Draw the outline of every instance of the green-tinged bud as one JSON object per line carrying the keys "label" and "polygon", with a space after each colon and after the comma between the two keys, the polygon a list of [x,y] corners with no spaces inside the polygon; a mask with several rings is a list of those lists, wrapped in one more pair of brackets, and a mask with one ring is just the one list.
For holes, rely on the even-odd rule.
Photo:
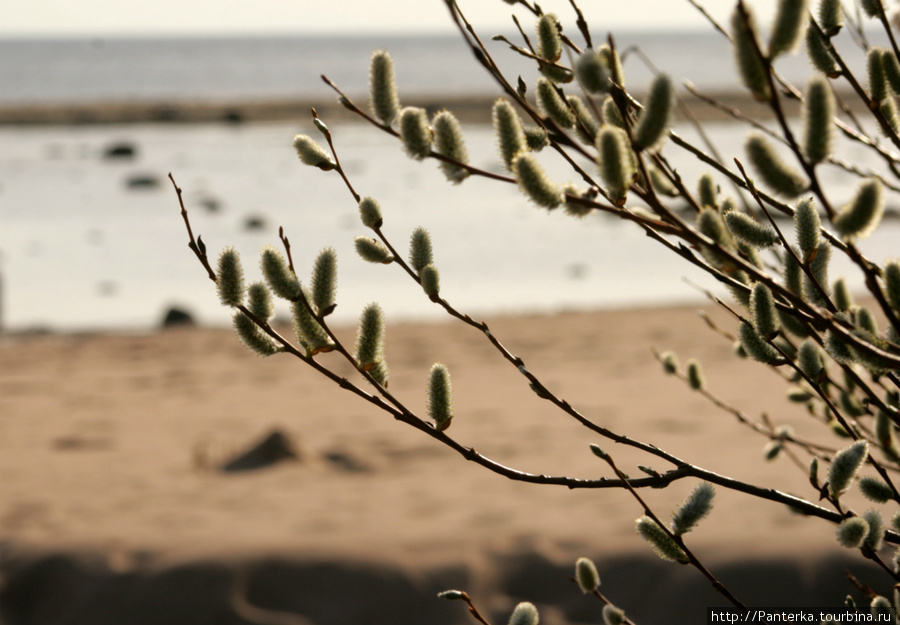
{"label": "green-tinged bud", "polygon": [[860,490],[867,499],[876,503],[885,503],[893,498],[893,491],[889,485],[879,478],[871,476],[865,476],[860,479],[859,484]]}
{"label": "green-tinged bud", "polygon": [[667,75],[661,74],[654,79],[649,92],[643,112],[640,117],[634,130],[634,146],[636,150],[653,149],[658,148],[667,136],[671,121],[674,98],[674,93],[671,81]]}
{"label": "green-tinged bud", "polygon": [[385,360],[382,358],[369,372],[370,375],[377,383],[386,388],[388,385],[388,380],[390,372]]}
{"label": "green-tinged bud", "polygon": [[880,333],[879,332],[876,319],[871,310],[863,306],[859,306],[855,311],[856,325],[862,330],[876,336]]}
{"label": "green-tinged bud", "polygon": [[602,610],[602,616],[604,625],[622,625],[625,621],[625,611],[611,604],[606,604]]}
{"label": "green-tinged bud", "polygon": [[818,458],[814,457],[810,460],[809,473],[809,478],[810,482],[814,485],[818,485]]}
{"label": "green-tinged bud", "polygon": [[374,199],[370,197],[363,197],[359,204],[359,209],[361,220],[364,226],[374,229],[380,228],[383,222],[379,203]]}
{"label": "green-tinged bud", "polygon": [[856,361],[860,363],[871,372],[876,374],[900,369],[898,362],[898,354],[892,351],[890,344],[885,340],[864,330],[855,330],[851,333],[859,340],[853,343],[848,342],[848,346]]}
{"label": "green-tinged bud", "polygon": [[258,355],[264,357],[270,356],[281,351],[280,347],[266,334],[248,317],[241,311],[235,309],[232,319],[234,328],[241,342],[249,349]]}
{"label": "green-tinged bud", "polygon": [[677,197],[679,192],[666,175],[658,168],[651,165],[647,167],[651,185],[658,195],[662,195],[670,197]]}
{"label": "green-tinged bud", "polygon": [[319,117],[314,115],[313,119],[313,123],[323,136],[327,137],[330,136],[330,132],[327,126]]}
{"label": "green-tinged bud", "polygon": [[449,427],[454,414],[453,408],[451,380],[448,368],[444,364],[436,363],[430,370],[427,392],[427,408],[429,416],[433,419],[435,428],[439,431],[444,431]]}
{"label": "green-tinged bud", "polygon": [[852,365],[857,363],[854,353],[850,350],[848,343],[841,335],[829,330],[824,334],[823,345],[825,350],[830,357],[838,363],[844,365]]}
{"label": "green-tinged bud", "polygon": [[882,65],[886,81],[891,90],[895,94],[900,94],[900,65],[897,58],[891,50],[883,50],[882,55]]}
{"label": "green-tinged bud", "polygon": [[[334,350],[334,344],[326,331],[312,315],[302,299],[300,299],[291,303],[292,322],[295,334],[298,340],[307,350],[311,356],[321,352],[328,352]],[[304,287],[303,292],[303,298],[308,302],[312,299]]]}
{"label": "green-tinged bud", "polygon": [[690,560],[686,553],[681,549],[671,536],[664,531],[651,517],[644,515],[636,520],[635,526],[638,533],[648,542],[659,557],[664,560],[676,561],[683,564],[688,564]]}
{"label": "green-tinged bud", "polygon": [[892,132],[897,133],[900,129],[900,114],[894,99],[889,97],[878,104],[877,108],[883,120],[879,120],[881,128],[885,135],[890,136]]}
{"label": "green-tinged bud", "polygon": [[386,125],[390,125],[399,113],[400,107],[394,73],[393,59],[387,51],[381,50],[373,53],[370,63],[369,87],[370,91],[370,107],[373,114],[376,118]]}
{"label": "green-tinged bud", "polygon": [[843,520],[838,527],[837,534],[837,538],[840,545],[847,548],[858,548],[863,545],[869,533],[869,527],[868,523],[864,518],[855,516]]}
{"label": "green-tinged bud", "polygon": [[889,458],[894,461],[900,460],[900,444],[897,439],[892,421],[889,415],[882,410],[878,410],[876,414],[875,429],[876,440],[881,447],[884,454]]}
{"label": "green-tinged bud", "polygon": [[415,229],[411,236],[410,243],[410,265],[419,273],[425,266],[433,263],[433,255],[430,235],[426,229],[420,227]]}
{"label": "green-tinged bud", "polygon": [[838,33],[843,25],[843,16],[841,0],[820,0],[818,11],[819,24],[823,33],[830,38]]}
{"label": "green-tinged bud", "polygon": [[784,331],[786,331],[801,339],[810,336],[807,326],[801,321],[799,317],[795,317],[793,313],[786,310],[779,309],[777,313]]}
{"label": "green-tinged bud", "polygon": [[589,48],[579,57],[575,64],[575,75],[578,81],[588,94],[593,94],[609,92],[611,75],[606,56],[600,54],[595,50]]}
{"label": "green-tinged bud", "polygon": [[437,593],[438,598],[449,600],[465,600],[469,596],[465,592],[457,590],[447,590]]}
{"label": "green-tinged bud", "polygon": [[598,49],[598,53],[609,70],[610,74],[610,79],[614,84],[624,88],[625,84],[624,69],[619,55],[617,50],[613,50],[609,45],[603,44]]}
{"label": "green-tinged bud", "polygon": [[762,339],[752,326],[747,321],[741,321],[738,328],[741,344],[748,355],[754,360],[764,363],[770,364],[775,362],[781,357],[775,348]]}
{"label": "green-tinged bud", "polygon": [[545,129],[539,126],[529,126],[524,129],[526,142],[528,149],[534,152],[539,152],[545,147],[549,146],[549,138]]}
{"label": "green-tinged bud", "polygon": [[384,344],[385,326],[383,310],[377,303],[370,303],[362,312],[358,327],[355,348],[355,353],[358,368],[362,371],[371,371],[384,357],[383,350]]}
{"label": "green-tinged bud", "polygon": [[718,194],[719,190],[712,173],[706,172],[698,179],[698,202],[701,208],[709,207],[714,208],[718,208]]}
{"label": "green-tinged bud", "polygon": [[839,396],[839,404],[845,416],[858,417],[865,414],[865,409],[859,399],[855,395],[850,392],[842,391]]}
{"label": "green-tinged bud", "polygon": [[807,0],[779,0],[777,9],[770,35],[769,46],[769,56],[772,60],[781,53],[793,51],[801,39],[808,24]]}
{"label": "green-tinged bud", "polygon": [[758,51],[762,49],[758,39],[754,16],[749,6],[743,5],[746,12],[746,21],[739,4],[732,13],[731,22],[731,32],[737,66],[744,85],[752,92],[757,99],[763,100],[769,98],[769,89],[765,65]]}
{"label": "green-tinged bud", "polygon": [[606,460],[610,457],[602,448],[595,444],[590,444],[589,447],[592,453],[599,458]]}
{"label": "green-tinged bud", "polygon": [[694,359],[690,359],[686,364],[686,374],[690,387],[694,390],[699,390],[705,387],[705,381],[699,362]]}
{"label": "green-tinged bud", "polygon": [[[435,138],[435,151],[440,154],[459,163],[468,165],[469,159],[459,123],[455,116],[448,111],[443,111],[434,116],[432,122]],[[468,170],[455,164],[441,161],[440,166],[442,171],[449,181],[455,184],[459,183],[471,174]]]}
{"label": "green-tinged bud", "polygon": [[807,389],[799,386],[793,386],[787,389],[786,396],[790,402],[805,404],[814,398],[814,394]]}
{"label": "green-tinged bud", "polygon": [[593,199],[593,196],[588,192],[582,192],[576,185],[567,182],[562,188],[565,213],[570,216],[581,219],[592,213],[594,210],[591,205],[576,201],[576,199]]}
{"label": "green-tinged bud", "polygon": [[557,18],[552,14],[544,14],[537,20],[536,29],[538,47],[537,48],[537,55],[550,62],[555,62],[560,58],[562,50],[562,45]]}
{"label": "green-tinged bud", "polygon": [[827,424],[830,430],[836,435],[841,438],[850,438],[851,436],[850,432],[835,418],[831,418]]}
{"label": "green-tinged bud", "polygon": [[562,128],[571,128],[575,122],[575,117],[564,98],[559,92],[552,82],[543,77],[537,79],[536,90],[536,95],[539,106],[545,115],[552,120]]}
{"label": "green-tinged bud", "polygon": [[[872,613],[873,615],[877,614],[879,610],[889,610],[894,607],[889,599],[885,597],[881,596],[876,596],[871,600],[870,606],[873,610]],[[897,592],[897,589],[894,590]]]}
{"label": "green-tinged bud", "polygon": [[820,234],[821,228],[820,216],[813,199],[811,196],[801,199],[797,205],[793,217],[797,242],[802,253],[800,257],[804,262],[810,262],[818,250],[821,240]]}
{"label": "green-tinged bud", "polygon": [[410,157],[417,160],[421,160],[430,155],[433,138],[433,134],[428,122],[427,112],[423,109],[415,107],[404,107],[399,114],[399,134],[405,150]]}
{"label": "green-tinged bud", "polygon": [[337,255],[333,248],[327,247],[320,252],[315,262],[312,275],[311,284],[312,303],[318,314],[323,317],[331,313],[335,307],[337,280]]}
{"label": "green-tinged bud", "polygon": [[852,296],[846,283],[843,278],[838,278],[833,285],[833,301],[836,308],[840,311],[850,311],[854,304]]}
{"label": "green-tinged bud", "polygon": [[826,241],[822,241],[809,264],[809,268],[816,283],[813,283],[804,272],[803,279],[803,293],[807,299],[819,303],[823,302],[823,292],[826,297],[830,294],[830,287],[828,277],[829,262],[831,257],[831,245]]}
{"label": "green-tinged bud", "polygon": [[884,49],[880,47],[875,46],[870,48],[867,54],[867,71],[870,99],[877,104],[883,101],[887,98],[887,80],[885,74],[883,62],[883,55]]}
{"label": "green-tinged bud", "polygon": [[745,145],[748,158],[754,169],[767,186],[780,195],[791,198],[800,195],[808,188],[808,182],[802,173],[789,167],[781,158],[767,139],[760,133],[754,132],[749,135]]}
{"label": "green-tinged bud", "polygon": [[617,206],[624,205],[625,197],[634,179],[635,169],[627,135],[621,128],[604,124],[597,135],[596,146],[599,172],[611,197]]}
{"label": "green-tinged bud", "polygon": [[836,453],[832,461],[829,471],[829,491],[834,498],[838,498],[848,490],[857,473],[864,463],[868,454],[868,443],[864,440],[859,440]]}
{"label": "green-tinged bud", "polygon": [[623,129],[626,127],[620,111],[614,100],[611,96],[607,96],[603,101],[601,105],[602,120],[604,125],[609,125]]}
{"label": "green-tinged bud", "polygon": [[388,248],[380,241],[370,237],[361,236],[357,236],[354,240],[355,247],[357,252],[362,259],[369,262],[387,264],[391,263],[394,259]]}
{"label": "green-tinged bud", "polygon": [[782,441],[771,441],[765,445],[763,449],[763,459],[770,462],[776,459],[780,455],[784,448],[784,445]]}
{"label": "green-tinged bud", "polygon": [[440,288],[440,279],[438,270],[432,263],[422,268],[419,273],[419,278],[424,292],[433,302],[438,299]]}
{"label": "green-tinged bud", "polygon": [[784,261],[783,273],[784,281],[784,286],[789,290],[798,296],[803,294],[803,271],[800,265],[792,254],[784,254]]}
{"label": "green-tinged bud", "polygon": [[835,106],[833,94],[826,78],[817,75],[809,80],[805,90],[803,102],[803,111],[804,129],[802,149],[808,161],[814,165],[826,160],[831,156],[833,143],[834,126],[832,121],[835,113]]}
{"label": "green-tinged bud", "polygon": [[896,311],[900,311],[900,264],[896,261],[890,261],[884,264],[884,275],[883,273],[884,286],[883,290],[886,298],[892,309]]}
{"label": "green-tinged bud", "polygon": [[750,310],[752,314],[752,320],[754,328],[759,336],[770,339],[776,335],[780,329],[780,321],[777,314],[773,295],[769,287],[762,283],[758,282],[752,286],[750,298]]}
{"label": "green-tinged bud", "polygon": [[514,608],[507,625],[538,625],[539,619],[539,614],[537,609],[531,602],[521,602]]}
{"label": "green-tinged bud", "polygon": [[735,239],[755,248],[761,249],[776,245],[780,240],[774,229],[766,224],[761,223],[751,216],[735,209],[725,214],[725,222],[729,230]]}
{"label": "green-tinged bud", "polygon": [[[741,305],[745,309],[749,308],[749,298],[750,294],[749,289],[742,288],[736,285],[730,283],[726,285],[735,301]],[[741,284],[749,287],[752,283],[747,274],[742,270],[734,270],[730,264],[724,264],[720,267],[722,271],[731,275],[732,279]]]}
{"label": "green-tinged bud", "polygon": [[882,547],[885,533],[884,521],[880,512],[871,508],[863,514],[863,517],[869,525],[869,530],[865,539],[865,544],[874,551],[876,552]]}
{"label": "green-tinged bud", "polygon": [[730,233],[725,224],[724,219],[715,209],[707,207],[702,209],[698,214],[695,222],[698,230],[704,235],[724,248],[731,250],[735,249],[734,241]]}
{"label": "green-tinged bud", "polygon": [[842,208],[833,223],[838,232],[845,238],[864,238],[873,232],[877,227],[882,217],[884,208],[884,199],[883,186],[878,178],[868,178],[859,184],[852,200]]}
{"label": "green-tinged bud", "polygon": [[883,8],[881,0],[860,0],[859,4],[863,11],[869,18],[878,18]]}
{"label": "green-tinged bud", "polygon": [[300,283],[280,252],[272,246],[265,246],[261,253],[260,267],[268,285],[275,295],[283,299],[291,300],[300,294]]}
{"label": "green-tinged bud", "polygon": [[670,351],[667,351],[660,354],[660,360],[663,366],[664,372],[670,375],[676,373],[679,365],[677,357],[675,353]]}
{"label": "green-tinged bud", "polygon": [[534,202],[540,206],[550,209],[558,207],[563,201],[563,191],[551,181],[542,168],[533,154],[526,152],[518,154],[512,161],[512,169],[520,190]]}
{"label": "green-tinged bud", "polygon": [[562,66],[539,60],[538,63],[540,73],[545,77],[554,83],[565,84],[572,82],[574,76],[571,70]]}
{"label": "green-tinged bud", "polygon": [[600,584],[600,578],[595,565],[593,561],[585,557],[581,557],[576,560],[575,571],[575,578],[582,592],[586,594],[594,592]]}
{"label": "green-tinged bud", "polygon": [[221,251],[218,261],[216,285],[221,304],[228,306],[237,306],[243,303],[245,291],[242,268],[239,255],[232,246]]}
{"label": "green-tinged bud", "polygon": [[798,351],[798,358],[797,363],[801,371],[814,382],[816,382],[824,369],[824,364],[821,351],[817,344],[811,339],[807,339],[802,342]]}
{"label": "green-tinged bud", "polygon": [[691,493],[673,514],[671,528],[674,534],[679,536],[690,531],[704,518],[710,513],[715,492],[713,486],[706,482],[701,482]]}
{"label": "green-tinged bud", "polygon": [[492,110],[492,122],[501,160],[506,167],[510,169],[514,157],[527,150],[527,140],[521,120],[511,103],[501,98],[494,103]]}
{"label": "green-tinged bud", "polygon": [[335,163],[332,159],[319,144],[307,135],[300,134],[295,136],[293,142],[293,146],[299,158],[304,164],[316,167],[324,171],[328,171],[334,169]]}
{"label": "green-tinged bud", "polygon": [[813,26],[807,28],[805,40],[807,55],[815,69],[830,78],[837,78],[840,74],[840,70],[827,46],[825,38],[819,30]]}
{"label": "green-tinged bud", "polygon": [[576,95],[570,95],[565,98],[575,115],[575,120],[574,129],[577,136],[582,142],[589,145],[593,145],[600,125],[594,117],[582,99]]}
{"label": "green-tinged bud", "polygon": [[259,282],[252,283],[248,290],[248,308],[250,312],[263,322],[267,322],[270,318],[274,316],[274,306],[270,291],[263,283]]}

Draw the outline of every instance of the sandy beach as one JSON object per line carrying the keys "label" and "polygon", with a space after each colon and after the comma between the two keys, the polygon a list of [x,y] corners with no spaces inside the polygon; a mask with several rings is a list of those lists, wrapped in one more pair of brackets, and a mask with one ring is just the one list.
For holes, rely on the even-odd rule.
{"label": "sandy beach", "polygon": [[[0,344],[0,572],[0,613],[7,623],[251,623],[470,622],[463,605],[437,600],[435,592],[453,587],[465,590],[500,623],[519,599],[538,603],[545,623],[599,622],[601,604],[568,581],[575,558],[584,555],[597,561],[606,595],[641,623],[665,622],[672,609],[686,610],[685,622],[701,622],[704,606],[726,603],[696,571],[657,559],[634,531],[633,522],[643,511],[625,491],[572,489],[515,482],[491,473],[334,385],[288,354],[262,360],[245,349],[228,329],[178,328],[147,334],[5,336]],[[709,330],[694,307],[499,317],[487,320],[495,336],[553,391],[599,425],[656,445],[705,469],[810,498],[806,473],[783,457],[767,464],[761,457],[766,440],[661,370],[650,346],[702,362],[710,391],[757,422],[763,412],[775,423],[792,425],[798,436],[836,445],[814,421],[784,398],[785,383],[771,370],[731,357],[732,344]],[[668,471],[659,461],[597,437],[530,391],[524,378],[475,330],[457,322],[392,325],[387,332],[386,356],[391,369],[390,389],[411,411],[424,416],[426,375],[432,363],[443,362],[451,369],[456,415],[448,435],[501,464],[529,473],[587,478],[609,477],[612,472],[587,449],[591,442],[606,448],[625,473],[638,474],[637,463]],[[840,602],[850,590],[841,565],[822,563],[854,555],[836,545],[831,523],[797,516],[782,506],[719,489],[713,515],[690,536],[689,546],[750,605],[797,605]],[[221,465],[276,429],[283,433],[298,456],[259,470],[222,473]],[[697,483],[685,480],[665,489],[640,493],[664,519]],[[338,374],[365,385],[336,353],[317,357]],[[711,318],[729,329],[727,312],[710,309]],[[352,345],[355,329],[338,331]]]}

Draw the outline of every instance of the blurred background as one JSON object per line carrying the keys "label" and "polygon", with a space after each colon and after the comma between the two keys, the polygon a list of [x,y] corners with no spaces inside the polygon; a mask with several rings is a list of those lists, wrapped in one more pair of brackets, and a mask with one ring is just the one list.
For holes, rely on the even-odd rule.
{"label": "blurred background", "polygon": [[[334,246],[341,262],[338,318],[350,321],[366,303],[377,298],[393,321],[441,315],[400,272],[363,263],[352,250],[353,237],[363,233],[353,201],[337,176],[302,166],[290,148],[295,133],[316,134],[308,108],[316,104],[334,131],[337,148],[357,190],[382,202],[386,234],[402,249],[415,226],[431,231],[445,294],[461,309],[475,313],[541,311],[682,302],[702,297],[683,277],[711,288],[715,285],[647,239],[640,230],[597,215],[582,222],[535,208],[512,186],[471,178],[457,188],[447,184],[434,163],[410,161],[393,138],[343,115],[319,74],[326,74],[362,105],[366,103],[368,60],[373,50],[385,48],[394,56],[401,99],[436,108],[469,102],[482,106],[459,112],[472,163],[500,172],[489,124],[489,104],[500,92],[461,41],[442,2],[377,2],[282,0],[218,3],[215,12],[202,0],[56,2],[42,0],[0,6],[0,117],[3,139],[0,163],[0,309],[3,327],[14,330],[148,329],[158,326],[166,311],[177,306],[205,324],[228,324],[204,273],[188,250],[169,171],[182,188],[195,226],[214,256],[225,245],[235,245],[251,269],[261,246],[277,242],[277,227],[284,226],[302,275],[322,246]],[[738,91],[727,42],[689,2],[639,1],[622,6],[587,3],[582,8],[596,38],[613,31],[626,60],[628,88],[639,94],[653,74],[636,51],[646,54],[663,71],[714,93]],[[519,42],[506,2],[460,3],[508,75],[534,85],[534,69],[490,35],[504,33]],[[713,122],[707,129],[723,153],[739,155],[746,128],[727,122]],[[574,41],[581,43],[568,2],[544,2],[544,11],[556,11]],[[808,64],[802,51],[778,64],[787,78],[804,79]],[[542,159],[559,183],[578,180],[548,153]],[[692,181],[706,169],[691,158],[678,158],[681,175]],[[714,2],[708,9],[713,17],[726,25],[730,3]],[[849,194],[855,182],[836,172],[837,197]],[[765,24],[774,2],[753,2]],[[534,19],[519,7],[518,16],[531,37]],[[866,243],[875,260],[884,258],[878,238]],[[694,129],[682,124],[677,131],[691,137]]]}

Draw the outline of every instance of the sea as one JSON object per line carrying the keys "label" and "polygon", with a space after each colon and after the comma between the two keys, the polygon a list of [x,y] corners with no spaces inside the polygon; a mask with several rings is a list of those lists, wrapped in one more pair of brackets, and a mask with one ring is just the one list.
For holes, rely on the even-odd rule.
{"label": "sea", "polygon": [[[219,305],[213,285],[189,249],[179,204],[168,174],[182,187],[194,234],[200,234],[212,258],[229,245],[240,251],[248,280],[259,280],[258,253],[266,245],[279,245],[279,227],[289,239],[297,272],[304,281],[320,249],[334,247],[339,259],[337,322],[353,323],[367,302],[380,302],[390,322],[445,318],[445,312],[427,299],[398,266],[366,264],[354,251],[354,237],[369,234],[359,221],[356,204],[338,175],[301,165],[290,144],[298,132],[320,137],[304,110],[292,120],[248,123],[140,123],[113,125],[7,125],[0,130],[0,328],[9,331],[149,331],[159,326],[167,310],[178,307],[205,325],[229,325],[230,312]],[[458,185],[448,184],[434,162],[410,160],[394,138],[362,122],[325,120],[354,189],[381,202],[386,237],[404,254],[412,231],[421,226],[430,232],[444,296],[460,311],[474,316],[703,302],[706,288],[721,293],[715,282],[628,224],[598,214],[581,220],[535,207],[512,185],[474,177]],[[370,53],[384,48],[394,56],[401,101],[405,95],[430,98],[489,97],[501,93],[457,35],[363,37],[251,37],[35,39],[0,39],[0,107],[158,102],[176,106],[182,102],[334,101],[335,95],[319,78],[323,73],[359,102],[365,103]],[[738,90],[732,56],[722,35],[710,32],[630,32],[617,35],[630,89],[641,91],[657,69],[711,91]],[[473,165],[501,173],[490,126],[472,123],[462,127]],[[730,122],[707,123],[708,136],[727,157],[739,156],[748,127]],[[533,85],[536,75],[530,64],[497,39],[487,43],[503,72]],[[877,261],[898,255],[898,226],[890,224],[864,243],[864,251]],[[664,149],[689,185],[708,168],[671,144]],[[778,63],[783,76],[801,86],[810,72],[802,51]],[[851,196],[856,179],[832,168],[825,178],[838,203]],[[554,180],[580,182],[558,157],[546,151],[540,159]],[[842,140],[840,147],[849,161],[883,170],[865,149]],[[851,285],[862,284],[852,267],[836,262],[835,272],[846,271]],[[680,123],[675,130],[688,139],[700,141],[693,127]],[[863,67],[863,55],[849,44],[846,52],[856,67]],[[116,146],[132,148],[131,157],[109,157]],[[722,192],[734,193],[724,179]]]}

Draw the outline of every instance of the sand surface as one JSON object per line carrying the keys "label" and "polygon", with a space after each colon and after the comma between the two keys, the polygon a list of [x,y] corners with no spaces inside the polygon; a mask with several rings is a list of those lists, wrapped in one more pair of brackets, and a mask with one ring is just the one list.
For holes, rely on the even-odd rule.
{"label": "sand surface", "polygon": [[[464,607],[433,599],[436,588],[464,585],[500,615],[520,598],[535,601],[585,600],[566,578],[577,555],[596,559],[611,599],[654,623],[644,595],[648,579],[632,568],[637,561],[697,591],[700,605],[725,604],[694,570],[658,561],[632,528],[642,509],[627,492],[522,484],[491,473],[338,387],[287,354],[262,360],[246,350],[229,330],[182,328],[145,335],[52,335],[4,337],[0,343],[0,560],[8,585],[0,590],[0,614],[10,622],[144,622],[109,609],[39,620],[38,611],[61,600],[60,578],[84,606],[124,579],[144,590],[162,571],[193,570],[183,583],[168,582],[165,598],[194,584],[219,612],[234,594],[233,563],[256,562],[246,595],[256,605],[266,605],[265,591],[286,584],[291,601],[269,604],[307,623],[388,622],[366,613],[342,613],[336,604],[365,605],[375,580],[401,579],[425,598],[415,610],[399,588],[386,584],[382,603],[405,601],[406,614],[436,622],[468,622]],[[731,343],[709,330],[694,307],[489,318],[493,334],[554,392],[596,423],[663,448],[696,465],[760,485],[811,497],[806,472],[783,457],[768,464],[761,459],[766,440],[662,370],[650,346],[702,362],[710,390],[757,422],[765,412],[775,424],[789,424],[802,437],[835,444],[807,414],[785,400],[783,379],[764,367],[733,358]],[[587,478],[613,475],[587,448],[591,442],[603,446],[627,474],[638,475],[637,463],[668,471],[663,462],[598,437],[531,391],[522,375],[475,330],[458,323],[390,325],[385,352],[391,369],[390,390],[414,413],[425,416],[425,381],[432,362],[445,362],[452,374],[456,415],[448,435],[495,461],[523,472]],[[800,586],[809,588],[824,559],[849,555],[835,544],[832,524],[795,515],[782,506],[719,489],[713,515],[689,537],[696,554],[721,573],[742,562],[736,585],[751,581],[747,604],[768,605],[785,588],[767,567],[776,562]],[[300,458],[255,471],[223,473],[216,467],[275,429],[287,434]],[[687,479],[667,489],[640,492],[664,519],[697,483]],[[568,611],[547,607],[545,622],[600,622],[598,601]],[[320,612],[297,602],[312,578],[328,589],[329,571],[337,576],[338,594],[316,592]],[[318,356],[321,363],[371,390],[336,353]],[[164,619],[155,622],[270,622],[245,617]],[[832,567],[825,581],[849,592],[841,569]],[[356,571],[367,582],[345,588],[347,571]],[[727,313],[706,307],[717,322],[731,329]],[[352,345],[354,328],[338,331]]]}

